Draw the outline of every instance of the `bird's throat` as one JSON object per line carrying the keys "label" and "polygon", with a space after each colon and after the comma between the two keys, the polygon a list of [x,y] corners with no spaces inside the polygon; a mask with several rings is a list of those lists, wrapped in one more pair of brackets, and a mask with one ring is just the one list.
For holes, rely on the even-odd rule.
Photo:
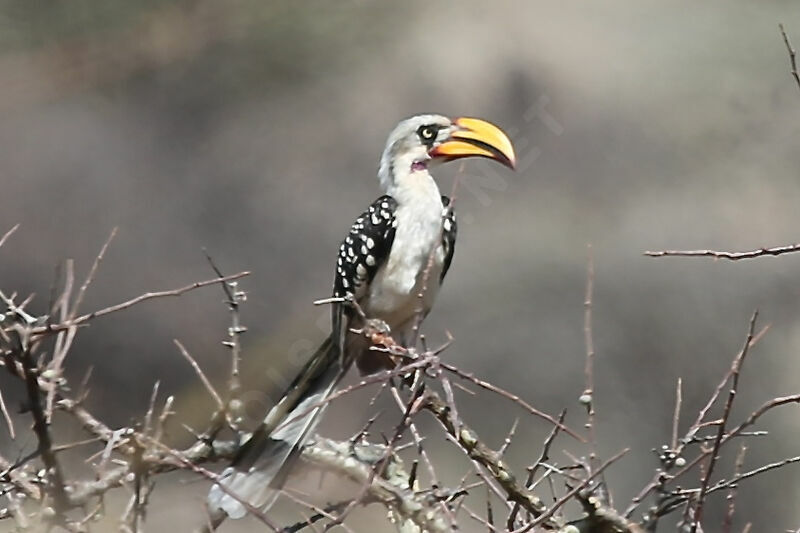
{"label": "bird's throat", "polygon": [[441,206],[441,198],[439,190],[433,178],[426,169],[422,169],[395,176],[392,185],[387,192],[397,201],[400,206],[408,204],[413,205],[415,209],[435,209],[435,206]]}

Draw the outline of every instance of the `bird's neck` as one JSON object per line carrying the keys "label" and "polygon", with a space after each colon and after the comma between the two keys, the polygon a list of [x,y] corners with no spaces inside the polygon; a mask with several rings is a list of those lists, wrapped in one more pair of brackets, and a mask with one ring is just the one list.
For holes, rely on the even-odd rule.
{"label": "bird's neck", "polygon": [[421,207],[429,205],[441,205],[441,196],[436,182],[425,168],[410,170],[399,177],[397,175],[387,189],[387,193],[395,199],[399,206],[417,206]]}
{"label": "bird's neck", "polygon": [[427,165],[428,161],[419,161],[416,155],[408,153],[399,157],[391,158],[388,154],[384,154],[379,171],[379,175],[381,183],[386,192],[396,200],[399,206],[413,206],[417,205],[421,208],[435,204],[441,204],[441,196],[437,185],[428,170]]}
{"label": "bird's neck", "polygon": [[426,159],[420,160],[420,154],[410,152],[397,155],[393,155],[393,151],[387,148],[381,159],[378,176],[383,189],[396,200],[399,206],[418,206],[423,209],[427,206],[441,204],[441,196],[437,185],[428,170],[427,166],[430,161]]}

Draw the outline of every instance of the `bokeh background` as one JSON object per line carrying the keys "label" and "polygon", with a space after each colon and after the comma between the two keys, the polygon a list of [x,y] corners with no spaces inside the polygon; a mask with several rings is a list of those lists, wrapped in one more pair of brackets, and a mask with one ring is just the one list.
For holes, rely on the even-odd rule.
{"label": "bokeh background", "polygon": [[[766,399],[800,389],[800,257],[791,255],[735,263],[703,259],[642,257],[644,250],[671,248],[751,249],[800,241],[800,91],[790,76],[788,57],[777,28],[781,21],[800,47],[800,10],[795,2],[479,2],[310,2],[235,0],[5,2],[0,9],[0,233],[20,222],[20,230],[0,251],[0,289],[37,294],[31,309],[44,313],[57,264],[73,257],[82,276],[114,226],[118,232],[83,307],[88,311],[140,294],[213,277],[201,251],[205,247],[225,272],[253,270],[242,286],[250,293],[244,311],[248,412],[256,419],[305,354],[324,337],[327,312],[310,304],[329,292],[336,249],[350,222],[380,193],[375,174],[385,137],[399,119],[421,112],[486,117],[513,134],[521,164],[516,174],[477,160],[436,169],[442,191],[450,191],[457,175],[460,230],[454,266],[425,329],[431,344],[456,337],[445,357],[554,414],[567,406],[573,427],[583,423],[577,399],[583,388],[583,299],[589,243],[595,262],[594,328],[597,356],[596,402],[601,453],[608,455],[628,446],[634,450],[607,475],[617,502],[625,502],[648,481],[657,461],[650,450],[668,441],[676,379],[684,378],[684,429],[741,346],[754,308],[772,328],[748,361],[735,415],[742,417]],[[67,365],[73,382],[94,367],[89,406],[112,424],[122,425],[142,416],[154,381],[176,396],[182,421],[201,423],[213,406],[170,340],[180,338],[217,383],[224,386],[229,361],[221,342],[229,322],[219,289],[212,287],[177,299],[156,301],[98,321],[80,333]],[[799,528],[800,470],[791,467],[743,484],[735,528],[751,520],[757,532]],[[498,401],[463,397],[465,417],[495,446],[518,415],[523,419],[508,458],[519,469],[536,458],[549,427]],[[182,474],[158,485],[147,523],[150,531],[187,530],[197,523],[207,483]],[[770,436],[751,442],[747,467],[800,453],[800,418],[794,406],[764,418]],[[321,431],[341,438],[361,426],[370,413],[362,397],[335,406]],[[449,480],[458,481],[467,466],[453,461],[443,437],[431,438]],[[390,531],[377,513],[365,513],[353,524],[357,531]],[[10,441],[3,426],[0,444],[8,456],[33,445],[31,440]],[[12,403],[21,386],[2,375],[0,385]],[[245,521],[222,531],[260,530],[256,523]],[[562,449],[580,450],[564,439],[554,461],[567,462]],[[278,508],[283,521],[299,519],[287,506]],[[730,472],[734,453],[730,450],[719,471]],[[81,436],[64,425],[60,441]],[[175,441],[187,437],[176,425]]]}

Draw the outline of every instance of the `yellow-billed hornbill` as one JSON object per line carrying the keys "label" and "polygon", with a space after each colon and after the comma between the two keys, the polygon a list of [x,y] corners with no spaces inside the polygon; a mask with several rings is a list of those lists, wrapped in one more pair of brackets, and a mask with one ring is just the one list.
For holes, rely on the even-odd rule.
{"label": "yellow-billed hornbill", "polygon": [[[354,299],[367,319],[380,319],[388,325],[394,340],[404,346],[409,340],[415,321],[429,311],[453,257],[456,234],[456,220],[448,197],[442,196],[428,169],[432,164],[472,156],[487,157],[514,168],[515,156],[511,142],[499,128],[485,121],[473,118],[450,119],[439,115],[420,115],[402,121],[390,135],[380,162],[378,177],[386,194],[377,199],[357,218],[339,249],[333,288],[333,297]],[[245,443],[231,466],[224,471],[208,495],[208,506],[212,514],[223,512],[235,519],[247,514],[242,500],[257,508],[266,509],[272,504],[305,442],[311,435],[324,409],[326,399],[354,361],[362,372],[369,373],[385,368],[388,361],[384,354],[369,350],[370,340],[352,331],[364,326],[362,317],[350,304],[338,302],[333,304],[331,334],[310,359],[260,426]]]}

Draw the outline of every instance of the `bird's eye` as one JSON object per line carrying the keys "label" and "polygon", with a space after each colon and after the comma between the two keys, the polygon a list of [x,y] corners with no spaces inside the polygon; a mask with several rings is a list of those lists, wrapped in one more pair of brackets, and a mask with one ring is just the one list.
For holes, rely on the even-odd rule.
{"label": "bird's eye", "polygon": [[426,125],[419,128],[417,133],[422,142],[426,144],[431,144],[437,136],[438,130],[437,126],[430,125]]}

